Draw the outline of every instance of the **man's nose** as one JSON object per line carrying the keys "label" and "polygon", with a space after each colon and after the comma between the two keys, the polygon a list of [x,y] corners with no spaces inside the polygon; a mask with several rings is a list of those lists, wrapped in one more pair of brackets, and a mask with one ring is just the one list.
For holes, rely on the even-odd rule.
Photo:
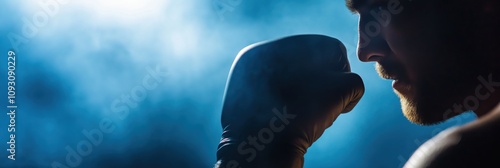
{"label": "man's nose", "polygon": [[362,17],[360,17],[359,25],[358,30],[358,41],[357,52],[359,60],[363,62],[368,62],[379,61],[390,53],[390,48],[387,42],[384,37],[383,32],[384,27],[373,19],[366,20]]}

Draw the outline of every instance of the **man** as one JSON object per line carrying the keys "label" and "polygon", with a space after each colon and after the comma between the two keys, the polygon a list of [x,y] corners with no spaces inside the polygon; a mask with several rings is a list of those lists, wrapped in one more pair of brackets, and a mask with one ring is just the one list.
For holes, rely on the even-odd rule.
{"label": "man", "polygon": [[[347,7],[360,16],[358,54],[359,59],[364,62],[377,61],[376,68],[382,78],[394,80],[393,87],[401,101],[403,114],[413,123],[424,125],[436,124],[471,110],[478,116],[478,120],[463,126],[444,131],[420,147],[409,160],[404,167],[500,167],[500,134],[500,54],[500,16],[500,2],[492,0],[347,0]],[[361,97],[364,91],[362,82],[349,70],[347,61],[316,61],[327,59],[343,50],[343,45],[331,51],[323,49],[337,45],[334,40],[318,36],[309,36],[309,38],[288,38],[256,45],[243,50],[233,68],[226,92],[222,118],[224,133],[218,152],[218,163],[215,167],[302,167],[304,154],[309,146],[327,129],[340,113],[350,111]],[[345,53],[342,53],[333,60],[345,58]],[[329,66],[337,67],[337,69],[320,68]],[[286,107],[270,110],[273,107]],[[277,124],[278,118],[283,122]]]}
{"label": "man", "polygon": [[[500,4],[497,0],[391,0],[387,1],[373,0],[348,0],[346,5],[360,16],[359,25],[360,37],[358,51],[358,57],[362,62],[377,61],[376,68],[382,78],[394,79],[393,88],[400,98],[403,112],[411,122],[424,125],[436,124],[465,112],[471,110],[478,116],[478,120],[464,126],[444,132],[429,141],[418,149],[406,164],[407,167],[480,167],[490,165],[500,166],[498,160],[500,148],[500,105],[500,49],[499,41],[500,33]],[[373,27],[380,29],[374,33]],[[374,26],[376,21],[380,26]]]}

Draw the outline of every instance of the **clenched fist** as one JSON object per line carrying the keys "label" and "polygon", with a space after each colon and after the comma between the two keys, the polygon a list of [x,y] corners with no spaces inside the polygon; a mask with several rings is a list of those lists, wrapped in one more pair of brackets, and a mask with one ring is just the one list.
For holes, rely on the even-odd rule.
{"label": "clenched fist", "polygon": [[351,111],[361,98],[364,92],[364,86],[362,80],[357,74],[351,73],[345,47],[339,40],[324,35],[297,35],[266,42],[258,43],[245,48],[240,52],[235,60],[231,69],[225,93],[221,120],[223,132],[217,153],[217,162],[216,167],[226,168],[299,168],[303,166],[303,157],[307,150],[337,118],[340,114]]}

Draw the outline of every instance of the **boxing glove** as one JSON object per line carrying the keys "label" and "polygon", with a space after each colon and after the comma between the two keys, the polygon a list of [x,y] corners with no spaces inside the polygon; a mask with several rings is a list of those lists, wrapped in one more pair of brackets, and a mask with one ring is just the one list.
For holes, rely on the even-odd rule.
{"label": "boxing glove", "polygon": [[239,52],[231,68],[226,87],[223,102],[221,121],[223,131],[217,152],[217,163],[215,167],[256,168],[276,167],[281,168],[299,168],[303,166],[304,158],[307,148],[311,146],[336,119],[340,114],[351,111],[361,98],[364,92],[364,86],[360,77],[356,74],[351,72],[346,52],[345,46],[337,39],[322,35],[296,35],[275,40],[262,42],[250,45]]}

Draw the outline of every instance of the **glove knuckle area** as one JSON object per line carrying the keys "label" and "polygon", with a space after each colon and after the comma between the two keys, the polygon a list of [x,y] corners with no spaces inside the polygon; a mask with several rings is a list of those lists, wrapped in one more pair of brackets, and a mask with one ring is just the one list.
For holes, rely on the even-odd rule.
{"label": "glove knuckle area", "polygon": [[365,90],[364,83],[362,79],[358,74],[353,73],[349,73],[347,74],[346,75],[346,85],[350,88],[346,94],[344,94],[345,107],[342,113],[346,113],[352,111],[352,110],[357,104],[360,101],[364,94]]}

